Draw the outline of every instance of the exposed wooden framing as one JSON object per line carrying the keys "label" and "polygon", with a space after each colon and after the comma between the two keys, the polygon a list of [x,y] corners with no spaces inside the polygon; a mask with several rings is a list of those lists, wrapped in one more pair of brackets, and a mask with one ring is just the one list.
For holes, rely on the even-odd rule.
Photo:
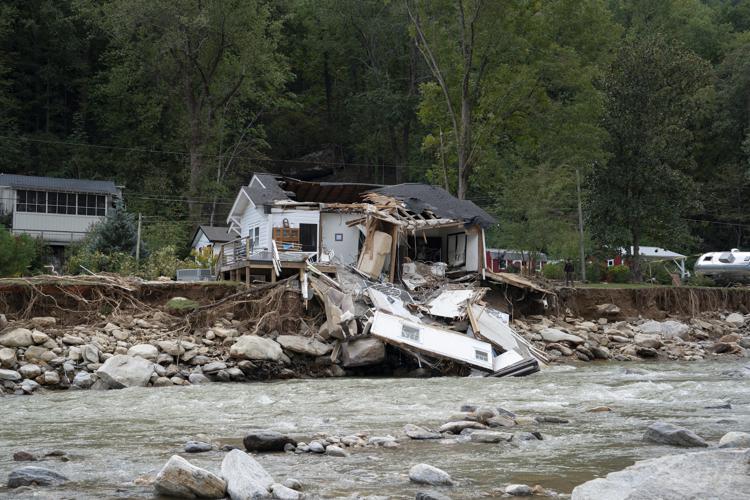
{"label": "exposed wooden framing", "polygon": [[398,257],[397,253],[399,233],[398,226],[394,225],[391,232],[391,252],[390,271],[389,275],[391,283],[396,283],[396,268]]}

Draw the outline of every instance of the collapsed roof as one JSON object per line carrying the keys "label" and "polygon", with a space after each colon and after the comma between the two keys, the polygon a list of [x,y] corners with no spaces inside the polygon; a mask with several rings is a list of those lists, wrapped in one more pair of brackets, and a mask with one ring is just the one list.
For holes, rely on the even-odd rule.
{"label": "collapsed roof", "polygon": [[495,224],[496,220],[486,212],[471,201],[458,199],[440,187],[417,183],[406,183],[379,188],[371,191],[375,193],[380,194],[400,200],[413,212],[419,214],[428,211],[440,218],[462,220],[466,226],[477,224],[485,228]]}

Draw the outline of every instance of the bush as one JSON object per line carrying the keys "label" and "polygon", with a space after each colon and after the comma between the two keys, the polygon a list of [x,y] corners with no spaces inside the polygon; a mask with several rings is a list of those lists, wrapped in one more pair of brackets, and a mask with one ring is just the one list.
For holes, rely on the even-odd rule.
{"label": "bush", "polygon": [[68,255],[66,265],[66,272],[70,274],[87,274],[86,270],[96,273],[105,272],[120,274],[126,276],[136,276],[151,280],[163,276],[174,278],[177,269],[198,267],[193,259],[182,260],[177,258],[175,248],[170,246],[166,247],[154,252],[138,264],[133,256],[123,252],[104,253],[97,251],[91,251],[86,245],[81,245]]}
{"label": "bush", "polygon": [[718,285],[713,279],[707,276],[701,275],[693,275],[687,280],[686,284],[690,286],[705,287],[714,287]]}
{"label": "bush", "polygon": [[39,254],[39,250],[41,247],[37,241],[26,235],[13,235],[4,227],[0,227],[0,276],[19,276],[29,273]]}
{"label": "bush", "polygon": [[606,276],[606,268],[603,268],[600,264],[596,263],[586,263],[586,278],[588,282],[593,283],[598,283],[602,280],[602,276]]}
{"label": "bush", "polygon": [[562,263],[547,263],[542,269],[542,275],[547,279],[556,280],[560,280],[564,279],[564,272],[563,268],[564,264]]}
{"label": "bush", "polygon": [[615,283],[627,283],[631,281],[631,272],[628,267],[623,265],[609,267],[608,274],[608,281]]}
{"label": "bush", "polygon": [[672,276],[662,264],[656,264],[647,267],[647,275],[649,280],[663,285],[672,285]]}
{"label": "bush", "polygon": [[[120,203],[105,219],[94,225],[84,241],[84,245],[92,252],[99,252],[105,254],[122,253],[131,255],[135,255],[137,239],[137,225],[134,216],[126,211]],[[142,242],[140,256],[145,258],[146,252]]]}
{"label": "bush", "polygon": [[139,275],[147,279],[155,279],[161,276],[166,276],[171,278],[175,277],[177,269],[191,268],[195,268],[199,267],[193,259],[178,259],[175,247],[171,246],[167,246],[154,252],[145,260]]}

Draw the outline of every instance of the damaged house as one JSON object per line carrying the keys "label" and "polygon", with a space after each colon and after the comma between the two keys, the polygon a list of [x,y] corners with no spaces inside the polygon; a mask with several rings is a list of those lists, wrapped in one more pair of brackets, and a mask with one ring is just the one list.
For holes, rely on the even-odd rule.
{"label": "damaged house", "polygon": [[315,296],[324,308],[326,321],[314,335],[338,342],[331,356],[347,367],[376,362],[385,354],[384,344],[435,370],[458,366],[496,376],[533,374],[546,359],[511,329],[508,315],[492,308],[482,301],[488,288],[479,287],[482,277],[495,275],[486,268],[485,229],[496,223],[494,219],[471,201],[457,199],[439,187],[413,183],[388,186],[347,183],[310,182],[268,174],[254,174],[249,184],[241,188],[228,216],[229,232],[235,238],[220,246],[217,268],[218,277],[242,282],[269,281],[298,276],[301,296],[306,303]]}

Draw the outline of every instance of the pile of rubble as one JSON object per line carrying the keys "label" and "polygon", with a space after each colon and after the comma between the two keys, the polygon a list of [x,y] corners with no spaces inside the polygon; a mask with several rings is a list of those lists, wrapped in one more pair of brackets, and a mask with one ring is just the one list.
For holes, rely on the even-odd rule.
{"label": "pile of rubble", "polygon": [[514,321],[514,325],[525,338],[547,354],[552,360],[561,361],[568,359],[587,361],[614,359],[620,361],[629,361],[643,359],[665,359],[691,361],[705,359],[714,355],[727,354],[746,357],[750,346],[750,316],[737,313],[708,313],[685,322],[677,319],[661,321],[641,319],[626,321],[617,321],[610,319],[619,315],[619,309],[613,304],[602,304],[598,308],[602,315],[597,321],[591,321],[575,317],[552,318],[536,316]]}

